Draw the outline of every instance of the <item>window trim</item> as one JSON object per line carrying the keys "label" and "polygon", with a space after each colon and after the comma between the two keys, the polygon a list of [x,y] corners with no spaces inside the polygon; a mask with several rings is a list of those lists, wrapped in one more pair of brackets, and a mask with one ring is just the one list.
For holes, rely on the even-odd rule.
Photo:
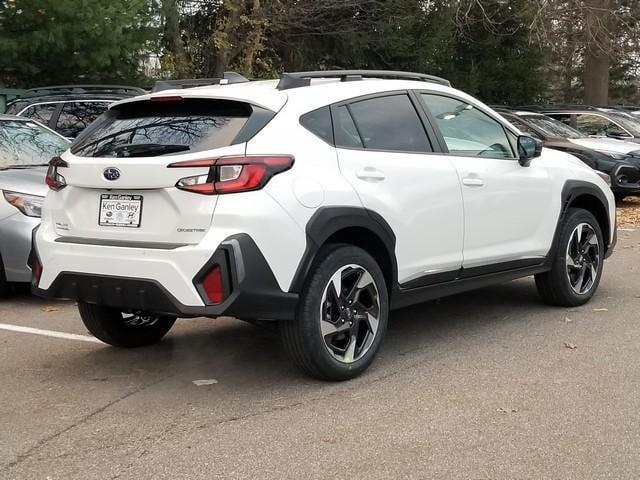
{"label": "window trim", "polygon": [[[439,140],[442,144],[444,154],[451,156],[455,156],[467,158],[487,159],[511,161],[520,161],[514,150],[508,135],[509,132],[516,137],[521,135],[509,124],[496,117],[491,111],[484,108],[474,102],[462,98],[448,92],[444,92],[426,89],[415,89],[416,94],[422,106],[436,126],[436,130]],[[428,107],[422,96],[424,94],[449,98],[467,104],[471,105],[482,113],[490,118],[503,128],[506,139],[512,151],[512,157],[487,157],[460,155],[450,152],[442,133],[436,122],[435,117]]]}
{"label": "window trim", "polygon": [[[432,130],[430,125],[425,125],[425,120],[421,113],[420,108],[411,94],[411,90],[402,89],[404,90],[393,90],[375,93],[354,97],[334,103],[329,105],[332,119],[332,124],[334,131],[334,142],[333,146],[338,149],[349,150],[374,152],[429,155],[439,153],[438,148],[439,143],[433,142],[436,139],[435,134]],[[421,125],[431,149],[430,151],[411,151],[367,148],[361,134],[358,124],[351,111],[350,105],[356,103],[377,98],[399,96],[406,95],[414,109],[420,125]],[[363,148],[340,146],[336,145],[335,140],[335,110],[341,106],[345,106],[351,117],[361,138]]]}

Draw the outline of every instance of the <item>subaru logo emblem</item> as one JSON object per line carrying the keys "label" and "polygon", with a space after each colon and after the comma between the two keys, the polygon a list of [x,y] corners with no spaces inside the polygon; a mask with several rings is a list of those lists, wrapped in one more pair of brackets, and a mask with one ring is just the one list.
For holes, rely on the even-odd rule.
{"label": "subaru logo emblem", "polygon": [[114,181],[120,178],[121,174],[121,173],[117,168],[113,167],[107,167],[103,172],[104,177],[105,179],[110,181]]}

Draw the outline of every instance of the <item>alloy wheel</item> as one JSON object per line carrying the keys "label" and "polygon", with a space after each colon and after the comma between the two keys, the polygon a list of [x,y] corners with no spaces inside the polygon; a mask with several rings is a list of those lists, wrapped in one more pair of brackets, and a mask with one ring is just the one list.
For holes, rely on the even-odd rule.
{"label": "alloy wheel", "polygon": [[159,319],[158,316],[145,313],[141,312],[135,312],[131,313],[123,313],[123,323],[130,327],[137,327],[142,328],[151,326],[157,323]]}
{"label": "alloy wheel", "polygon": [[566,257],[566,270],[570,285],[574,292],[580,295],[588,293],[595,283],[600,266],[600,250],[598,237],[592,226],[587,223],[581,223],[576,226],[571,235],[567,246]]}
{"label": "alloy wheel", "polygon": [[371,274],[363,266],[351,264],[342,267],[332,276],[324,290],[320,306],[321,332],[326,348],[335,359],[343,363],[352,363],[362,358],[369,350],[375,339],[378,332],[380,316],[380,304],[378,288]]}

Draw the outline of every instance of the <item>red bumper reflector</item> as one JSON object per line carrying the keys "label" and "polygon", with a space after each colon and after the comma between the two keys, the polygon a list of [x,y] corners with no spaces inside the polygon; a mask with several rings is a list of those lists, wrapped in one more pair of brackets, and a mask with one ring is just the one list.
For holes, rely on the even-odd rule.
{"label": "red bumper reflector", "polygon": [[218,265],[214,265],[210,271],[202,278],[202,282],[201,284],[208,299],[211,304],[219,304],[223,302],[224,298],[224,288],[221,267]]}

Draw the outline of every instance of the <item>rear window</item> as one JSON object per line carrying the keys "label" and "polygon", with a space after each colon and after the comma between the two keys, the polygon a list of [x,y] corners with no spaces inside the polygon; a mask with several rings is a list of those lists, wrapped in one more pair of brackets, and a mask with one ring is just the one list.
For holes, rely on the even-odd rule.
{"label": "rear window", "polygon": [[[256,108],[246,103],[226,100],[185,99],[180,101],[146,101],[126,103],[110,109],[81,134],[73,145],[71,151],[76,155],[86,157],[106,157],[155,156],[169,154],[189,153],[209,150],[247,141],[247,134],[242,132],[245,125],[256,133],[272,116],[261,114],[253,115]],[[264,123],[257,128],[256,121],[249,122],[252,116],[264,119]]]}

